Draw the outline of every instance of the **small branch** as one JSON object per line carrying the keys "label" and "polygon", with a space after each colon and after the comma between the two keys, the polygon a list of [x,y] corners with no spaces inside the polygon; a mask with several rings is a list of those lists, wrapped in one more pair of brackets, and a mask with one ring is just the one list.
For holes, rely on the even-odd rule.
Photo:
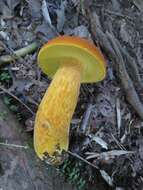
{"label": "small branch", "polygon": [[[30,109],[32,108],[30,108],[23,102],[17,97],[13,94],[10,92],[8,92],[10,91],[6,89],[1,86],[0,85],[0,90],[1,90],[5,93],[6,93],[12,97],[20,103],[33,115],[35,115],[35,113]],[[1,93],[0,92],[0,94],[1,94]]]}
{"label": "small branch", "polygon": [[6,55],[0,56],[0,66],[2,66],[4,64],[9,63],[15,59],[19,59],[17,58],[22,57],[28,54],[34,52],[38,47],[38,43],[36,42],[34,42],[29,45],[25,47],[18,50],[14,51],[14,55],[16,56],[10,55]]}
{"label": "small branch", "polygon": [[[118,64],[119,69],[118,74],[119,72],[119,76],[123,86],[126,93],[126,96],[128,101],[134,108],[138,114],[141,118],[142,120],[143,118],[143,105],[140,100],[138,95],[135,89],[132,81],[127,72],[124,61],[120,52],[120,48],[117,44],[117,40],[118,41],[114,36],[107,32],[107,35],[112,45],[114,50],[115,50],[117,56],[116,57],[116,64]],[[119,42],[118,43],[119,45]]]}
{"label": "small branch", "polygon": [[9,147],[20,148],[28,149],[30,147],[21,145],[13,144],[12,144],[0,142],[0,145]]}
{"label": "small branch", "polygon": [[[117,39],[114,35],[108,32],[104,33],[102,28],[101,28],[100,22],[98,16],[94,11],[94,13],[88,12],[90,17],[91,23],[91,28],[93,36],[98,39],[99,42],[102,47],[109,56],[111,60],[115,63],[114,66],[116,70],[121,81],[121,83],[124,89],[128,102],[132,105],[134,109],[140,117],[142,120],[143,118],[143,105],[141,101],[140,100],[132,81],[126,69],[125,63],[125,53],[123,56],[123,52],[120,50],[122,49],[121,45]],[[131,59],[128,57],[126,57],[129,61]]]}
{"label": "small branch", "polygon": [[132,18],[126,15],[113,11],[106,9],[105,8],[105,12],[106,12],[112,15],[126,19],[124,18],[126,18],[131,21],[134,20]]}
{"label": "small branch", "polygon": [[99,170],[98,169],[98,167],[93,164],[82,157],[77,154],[70,151],[67,151],[68,153],[74,157],[75,157],[80,160],[89,165],[95,169]]}
{"label": "small branch", "polygon": [[78,159],[87,164],[93,168],[94,168],[94,169],[97,173],[98,174],[111,186],[114,185],[112,183],[108,183],[107,180],[107,178],[105,178],[105,173],[107,173],[103,170],[102,170],[93,164],[82,157],[77,154],[70,151],[67,151],[69,154]]}
{"label": "small branch", "polygon": [[143,87],[143,84],[142,84],[138,68],[137,64],[135,60],[135,59],[132,58],[129,54],[127,50],[128,49],[126,49],[122,47],[121,48],[121,44],[117,42],[118,45],[125,61],[126,63],[126,67],[129,72],[129,74],[133,81],[138,84],[142,87]]}

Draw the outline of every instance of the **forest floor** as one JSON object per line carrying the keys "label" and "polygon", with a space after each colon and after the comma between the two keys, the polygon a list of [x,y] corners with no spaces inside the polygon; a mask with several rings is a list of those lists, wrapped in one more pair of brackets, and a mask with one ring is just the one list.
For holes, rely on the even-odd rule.
{"label": "forest floor", "polygon": [[[83,84],[81,87],[80,95],[77,107],[71,123],[70,140],[70,152],[69,157],[59,169],[64,175],[66,180],[75,185],[79,189],[93,189],[106,190],[110,189],[123,190],[139,190],[143,189],[143,2],[139,0],[63,0],[4,0],[0,2],[0,97],[17,118],[22,125],[26,133],[32,137],[34,124],[35,115],[39,104],[51,80],[44,75],[38,67],[37,60],[37,55],[41,46],[49,40],[59,35],[76,35],[90,40],[98,46],[103,52],[107,65],[107,74],[105,80],[97,84]],[[6,117],[4,112],[0,112],[0,120]],[[28,47],[22,51],[22,56],[18,50],[24,47]],[[82,131],[82,136],[79,132]]]}

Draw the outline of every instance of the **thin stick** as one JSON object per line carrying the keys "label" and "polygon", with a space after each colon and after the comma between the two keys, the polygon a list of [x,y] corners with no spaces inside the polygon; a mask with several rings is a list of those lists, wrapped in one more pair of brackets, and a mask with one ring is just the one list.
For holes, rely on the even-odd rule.
{"label": "thin stick", "polygon": [[21,148],[28,149],[30,147],[21,145],[13,144],[12,144],[0,142],[0,145],[11,147],[17,148]]}
{"label": "thin stick", "polygon": [[15,99],[20,103],[33,115],[35,115],[35,113],[23,102],[17,97],[13,94],[1,86],[0,85],[0,90],[1,90],[9,95]]}
{"label": "thin stick", "polygon": [[111,135],[113,139],[121,150],[125,150],[126,152],[126,148],[117,140],[113,134],[111,134]]}
{"label": "thin stick", "polygon": [[87,164],[95,169],[98,174],[100,174],[100,177],[101,175],[103,179],[107,182],[103,175],[103,171],[106,172],[103,170],[101,170],[96,166],[85,159],[77,154],[70,151],[67,151],[67,153],[68,153],[74,157],[75,157],[80,160]]}
{"label": "thin stick", "polygon": [[108,32],[105,33],[103,32],[99,21],[99,19],[96,13],[95,12],[93,13],[89,12],[91,23],[91,28],[93,36],[97,38],[99,41],[100,45],[104,48],[106,52],[114,63],[116,63],[114,66],[118,74],[125,92],[128,101],[133,107],[136,112],[140,117],[142,120],[143,118],[143,105],[138,95],[133,83],[126,69],[125,62],[121,49],[123,49],[121,45],[117,39],[114,35]]}
{"label": "thin stick", "polygon": [[119,71],[118,71],[120,79],[122,83],[122,85],[126,93],[126,96],[128,101],[134,108],[138,114],[141,118],[142,120],[143,118],[143,105],[139,98],[139,97],[136,91],[132,81],[126,69],[124,61],[120,50],[122,47],[121,48],[119,42],[111,33],[107,32],[106,31],[107,36],[110,41],[113,48],[115,52],[115,60],[117,65],[118,63],[118,67]]}
{"label": "thin stick", "polygon": [[11,55],[6,55],[0,56],[0,66],[4,64],[8,63],[14,60],[15,59],[19,59],[17,58],[22,57],[28,54],[29,53],[31,53],[35,51],[38,47],[38,43],[36,42],[34,42],[29,45],[25,47],[20,49],[13,52],[15,56]]}
{"label": "thin stick", "polygon": [[98,170],[98,167],[88,161],[82,157],[77,154],[70,151],[67,151],[68,153],[74,157],[78,158],[79,159],[85,163]]}

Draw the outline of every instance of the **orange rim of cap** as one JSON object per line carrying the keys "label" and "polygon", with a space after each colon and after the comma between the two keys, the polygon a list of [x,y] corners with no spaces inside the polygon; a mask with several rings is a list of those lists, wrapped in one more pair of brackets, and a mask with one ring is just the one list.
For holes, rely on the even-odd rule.
{"label": "orange rim of cap", "polygon": [[102,80],[105,78],[106,72],[106,67],[105,60],[99,48],[98,48],[93,44],[87,40],[76,36],[60,36],[51,40],[42,47],[38,55],[38,60],[39,66],[45,74],[52,78],[59,67],[63,62],[68,64],[69,62],[70,64],[70,60],[77,60],[77,62],[83,64],[83,68],[84,68],[82,76],[82,82],[85,83],[97,82]]}

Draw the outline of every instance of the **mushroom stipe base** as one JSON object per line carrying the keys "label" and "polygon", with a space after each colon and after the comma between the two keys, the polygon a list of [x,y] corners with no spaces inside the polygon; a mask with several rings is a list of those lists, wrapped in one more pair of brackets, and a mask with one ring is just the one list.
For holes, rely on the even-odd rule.
{"label": "mushroom stipe base", "polygon": [[69,132],[70,122],[72,118],[77,102],[79,94],[81,78],[82,73],[82,69],[81,65],[77,62],[72,61],[69,63],[63,63],[58,70],[55,75],[53,80],[45,94],[42,100],[37,113],[36,118],[35,125],[34,142],[35,150],[40,158],[43,160],[46,154],[50,161],[50,163],[55,165],[62,162],[62,150],[68,150],[69,140]]}

